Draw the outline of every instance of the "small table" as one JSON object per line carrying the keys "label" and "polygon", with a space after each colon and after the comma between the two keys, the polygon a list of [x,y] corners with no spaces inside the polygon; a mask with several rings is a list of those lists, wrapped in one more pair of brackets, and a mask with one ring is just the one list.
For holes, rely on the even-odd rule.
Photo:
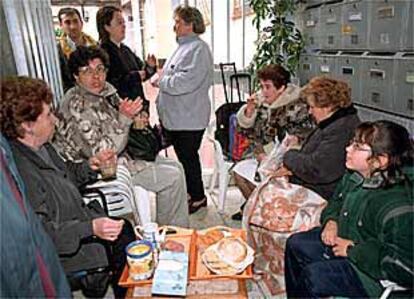
{"label": "small table", "polygon": [[[248,298],[245,280],[253,277],[251,264],[244,272],[237,275],[219,275],[211,274],[208,270],[202,263],[197,247],[197,235],[208,230],[197,232],[192,229],[186,229],[168,226],[178,232],[173,235],[167,235],[167,239],[177,240],[184,245],[186,251],[189,255],[189,282],[187,288],[187,294],[186,298],[199,298],[203,299],[218,298],[240,299]],[[152,279],[141,281],[134,281],[128,278],[128,265],[126,265],[120,279],[119,285],[128,287],[127,298],[164,298],[166,297],[151,296]],[[210,229],[221,229],[229,231],[236,236],[242,237],[244,240],[246,236],[245,230],[233,229],[219,226]]]}

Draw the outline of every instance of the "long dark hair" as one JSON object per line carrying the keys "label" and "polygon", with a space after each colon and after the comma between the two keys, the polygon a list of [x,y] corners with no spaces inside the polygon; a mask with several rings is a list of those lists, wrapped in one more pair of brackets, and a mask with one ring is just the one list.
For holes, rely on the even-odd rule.
{"label": "long dark hair", "polygon": [[371,147],[372,153],[370,159],[374,159],[379,156],[384,155],[388,155],[389,163],[385,169],[377,170],[373,170],[376,172],[380,172],[384,179],[384,185],[387,186],[393,184],[402,179],[405,178],[402,168],[405,166],[413,166],[414,154],[413,143],[406,128],[393,122],[384,120],[379,121],[362,123],[356,130],[354,140],[359,143],[363,143],[367,144]]}
{"label": "long dark hair", "polygon": [[105,25],[109,26],[114,16],[115,12],[121,12],[122,14],[122,10],[114,6],[104,6],[98,10],[96,17],[97,28],[100,42],[105,42],[109,40],[109,33],[105,30]]}

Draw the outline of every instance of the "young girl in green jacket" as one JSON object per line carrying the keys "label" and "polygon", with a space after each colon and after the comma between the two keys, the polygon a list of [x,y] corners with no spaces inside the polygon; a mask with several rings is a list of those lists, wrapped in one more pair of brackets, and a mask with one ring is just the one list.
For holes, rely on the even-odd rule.
{"label": "young girl in green jacket", "polygon": [[305,232],[292,235],[287,242],[285,254],[285,275],[288,298],[314,298],[334,296],[351,297],[378,297],[383,291],[380,280],[388,280],[413,290],[413,251],[414,208],[413,203],[413,147],[406,129],[399,125],[388,121],[364,122],[356,130],[354,139],[347,148],[346,166],[349,171],[343,178],[321,216],[321,227]]}

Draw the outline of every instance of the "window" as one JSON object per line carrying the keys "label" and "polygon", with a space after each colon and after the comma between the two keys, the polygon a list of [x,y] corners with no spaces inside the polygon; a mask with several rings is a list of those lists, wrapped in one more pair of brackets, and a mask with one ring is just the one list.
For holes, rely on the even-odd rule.
{"label": "window", "polygon": [[253,14],[253,11],[249,4],[249,2],[248,0],[233,0],[233,11],[232,20],[237,19],[242,17],[242,1],[243,1],[244,7],[244,12],[245,16],[248,15]]}

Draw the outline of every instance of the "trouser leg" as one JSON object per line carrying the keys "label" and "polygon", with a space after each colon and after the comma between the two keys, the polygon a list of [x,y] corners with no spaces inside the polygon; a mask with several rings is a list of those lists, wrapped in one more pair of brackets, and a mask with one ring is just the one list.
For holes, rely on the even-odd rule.
{"label": "trouser leg", "polygon": [[287,241],[285,252],[285,277],[287,294],[288,298],[316,298],[332,296],[353,297],[366,297],[366,293],[357,275],[348,259],[334,256],[330,247],[327,246],[320,240],[321,228],[316,228],[309,231],[292,235]]}
{"label": "trouser leg", "polygon": [[168,131],[168,132],[172,138],[172,142],[179,161],[181,162],[185,171],[185,177],[188,191],[193,201],[199,201],[205,197],[204,186],[202,180],[202,175],[200,159],[198,152],[200,147],[203,135],[205,130],[198,130],[196,131]]}
{"label": "trouser leg", "polygon": [[236,186],[239,188],[245,200],[247,200],[253,192],[256,187],[255,185],[245,178],[236,173],[234,173],[234,178]]}
{"label": "trouser leg", "polygon": [[133,179],[134,184],[141,186],[149,191],[156,192],[157,196],[156,213],[156,222],[160,225],[173,225],[183,227],[189,227],[189,219],[186,184],[183,170],[179,162],[158,156],[155,162],[150,166],[140,172],[134,174]]}
{"label": "trouser leg", "polygon": [[334,259],[326,260],[319,262],[312,263],[304,268],[299,278],[299,289],[302,290],[302,294],[301,298],[317,298],[334,296],[347,297],[367,298],[368,297],[357,274],[353,268],[350,262],[347,258],[336,258]]}
{"label": "trouser leg", "polygon": [[305,267],[310,263],[323,260],[326,256],[326,254],[330,254],[330,249],[322,244],[320,237],[321,228],[316,228],[309,231],[295,234],[289,237],[286,244],[285,253],[285,279],[287,296],[290,298],[297,298],[302,297],[303,290],[299,289],[299,277]]}

